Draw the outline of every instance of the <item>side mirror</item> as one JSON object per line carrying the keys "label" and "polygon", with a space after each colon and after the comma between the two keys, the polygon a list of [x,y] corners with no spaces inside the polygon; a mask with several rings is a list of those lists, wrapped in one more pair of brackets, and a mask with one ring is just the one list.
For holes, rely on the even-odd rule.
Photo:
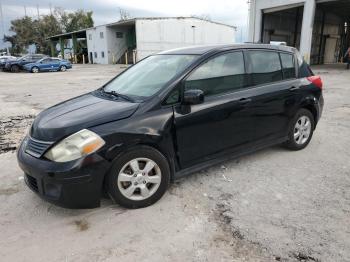
{"label": "side mirror", "polygon": [[188,90],[184,92],[184,101],[183,99],[184,104],[190,105],[194,105],[199,104],[204,102],[204,94],[202,90],[196,89],[192,89],[194,90]]}

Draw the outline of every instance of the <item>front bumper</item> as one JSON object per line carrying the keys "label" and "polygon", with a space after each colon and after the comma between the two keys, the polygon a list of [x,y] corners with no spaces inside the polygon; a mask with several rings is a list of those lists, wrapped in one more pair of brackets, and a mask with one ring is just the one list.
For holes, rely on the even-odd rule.
{"label": "front bumper", "polygon": [[62,207],[71,208],[93,208],[99,206],[103,185],[104,176],[111,165],[109,162],[97,154],[93,154],[85,158],[65,163],[58,163],[43,159],[39,159],[32,156],[25,152],[26,141],[24,140],[19,149],[17,155],[19,165],[25,174],[25,181],[28,187],[42,198],[49,202]]}

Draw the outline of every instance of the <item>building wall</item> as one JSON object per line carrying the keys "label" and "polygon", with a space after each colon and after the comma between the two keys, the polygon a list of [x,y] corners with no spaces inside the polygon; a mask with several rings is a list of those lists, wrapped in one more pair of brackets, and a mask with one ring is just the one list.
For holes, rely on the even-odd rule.
{"label": "building wall", "polygon": [[[108,40],[107,27],[104,25],[100,26],[99,26],[89,29],[88,28],[86,33],[87,37],[87,45],[89,58],[89,62],[91,63],[90,58],[90,54],[92,51],[93,55],[93,63],[98,64],[108,64],[108,60],[109,60],[107,44]],[[103,33],[103,38],[101,38],[101,33]],[[104,53],[104,57],[102,57],[103,55]]]}
{"label": "building wall", "polygon": [[212,44],[229,44],[235,42],[235,28],[197,19],[187,18],[171,18],[167,19],[136,19],[137,61],[149,55],[162,51],[182,47],[193,45]]}
{"label": "building wall", "polygon": [[[107,46],[108,62],[109,64],[116,63],[119,58],[126,52],[127,48],[127,43],[126,38],[127,32],[127,28],[123,27],[107,27]],[[122,38],[117,38],[116,34],[118,33],[116,32],[120,32],[124,35],[123,36]]]}
{"label": "building wall", "polygon": [[[315,0],[252,0],[250,12],[249,25],[249,41],[255,42],[260,41],[267,43],[271,40],[285,41],[289,45],[296,46],[300,51],[306,61],[310,63],[315,64],[326,62],[335,62],[339,54],[338,49],[339,46],[341,18],[331,13],[325,13],[317,8],[317,3],[322,2]],[[297,8],[293,8],[297,6],[300,12],[297,25],[296,22],[296,12]],[[323,34],[321,34],[323,21],[324,16]],[[265,32],[261,32],[263,26]],[[332,0],[321,0],[323,2]]]}
{"label": "building wall", "polygon": [[262,10],[271,11],[275,11],[292,8],[297,6],[304,5],[305,0],[251,0],[251,3],[249,17],[249,26],[248,41],[253,42],[259,41],[261,33],[262,14]]}

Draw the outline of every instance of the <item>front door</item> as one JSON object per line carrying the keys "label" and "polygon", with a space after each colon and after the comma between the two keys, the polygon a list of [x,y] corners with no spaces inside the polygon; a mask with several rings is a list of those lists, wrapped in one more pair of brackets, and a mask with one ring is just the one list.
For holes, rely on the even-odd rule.
{"label": "front door", "polygon": [[49,58],[45,58],[47,59],[43,59],[40,63],[39,67],[41,71],[47,71],[51,70],[52,65],[51,64],[51,59]]}
{"label": "front door", "polygon": [[227,149],[246,145],[251,141],[252,135],[252,127],[251,92],[247,88],[247,77],[245,71],[244,59],[241,51],[223,53],[210,59],[193,71],[183,83],[183,90],[201,89],[205,94],[204,103],[190,106],[180,105],[175,107],[174,111],[178,156],[182,169],[204,161],[208,160],[213,156]]}

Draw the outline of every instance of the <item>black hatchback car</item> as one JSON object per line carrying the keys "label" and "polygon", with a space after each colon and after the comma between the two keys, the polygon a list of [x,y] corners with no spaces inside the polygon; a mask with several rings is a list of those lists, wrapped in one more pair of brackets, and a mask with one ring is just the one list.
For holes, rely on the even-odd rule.
{"label": "black hatchback car", "polygon": [[25,174],[25,183],[44,199],[61,206],[73,208],[89,208],[99,206],[101,197],[104,193],[117,203],[128,208],[146,207],[159,200],[172,180],[230,158],[235,157],[277,144],[282,144],[293,150],[300,150],[308,145],[321,114],[323,106],[321,77],[315,76],[294,48],[279,46],[246,44],[242,45],[189,47],[164,52],[145,58],[119,75],[97,90],[66,101],[47,109],[38,115],[18,151],[18,162]]}

